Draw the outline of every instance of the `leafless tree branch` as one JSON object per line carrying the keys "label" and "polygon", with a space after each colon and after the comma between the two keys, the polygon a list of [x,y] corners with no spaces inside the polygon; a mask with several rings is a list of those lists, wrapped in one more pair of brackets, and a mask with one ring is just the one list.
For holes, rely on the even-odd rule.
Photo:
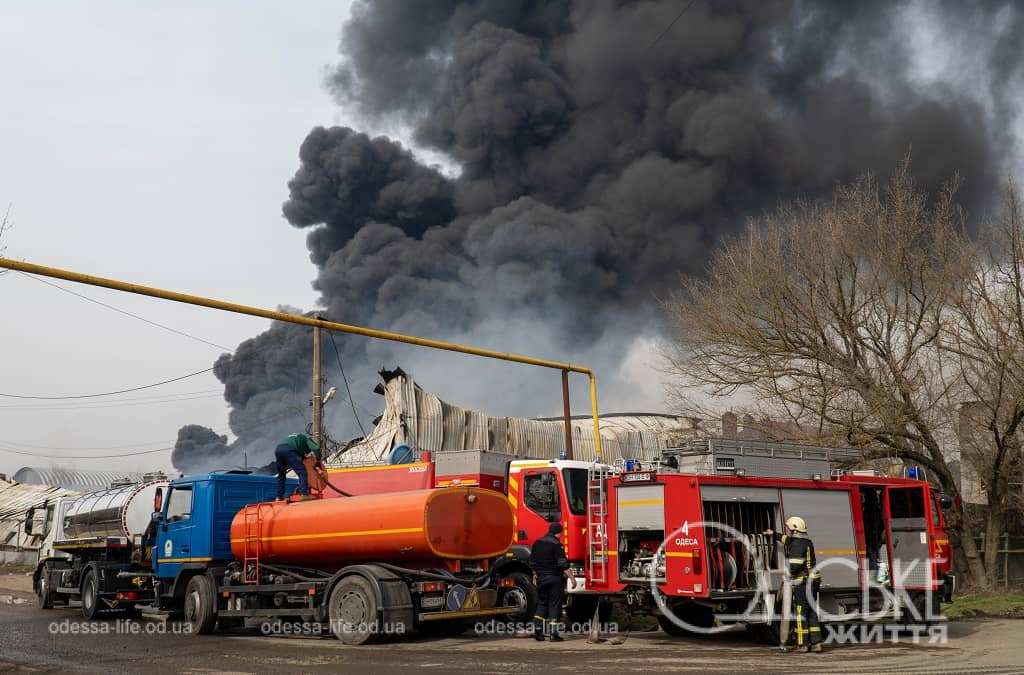
{"label": "leafless tree branch", "polygon": [[[938,195],[926,195],[913,183],[908,156],[884,187],[868,176],[838,188],[830,202],[788,204],[750,224],[743,234],[720,247],[703,275],[683,278],[678,292],[662,303],[673,332],[663,348],[665,370],[679,393],[673,398],[693,406],[696,391],[707,409],[723,398],[738,396],[824,438],[833,438],[924,465],[951,496],[960,497],[955,458],[977,475],[989,504],[986,543],[997,542],[1012,502],[1008,480],[1021,464],[1020,426],[1024,417],[1024,233],[1020,202],[1013,184],[1006,185],[1002,215],[975,238],[968,237],[956,195],[960,180],[955,176]],[[959,537],[976,582],[989,578],[995,555],[987,550],[983,566],[970,537]],[[964,421],[974,419],[966,439],[962,438]],[[964,522],[957,498],[956,523]]]}

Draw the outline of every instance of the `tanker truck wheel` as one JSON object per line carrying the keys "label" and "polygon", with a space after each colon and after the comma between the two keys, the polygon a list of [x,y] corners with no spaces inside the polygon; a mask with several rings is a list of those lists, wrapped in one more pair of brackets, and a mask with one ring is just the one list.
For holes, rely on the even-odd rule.
{"label": "tanker truck wheel", "polygon": [[532,623],[539,600],[539,593],[528,574],[516,572],[509,575],[514,584],[512,587],[502,588],[498,599],[498,606],[511,607],[517,606],[523,609],[509,618],[516,622]]}
{"label": "tanker truck wheel", "polygon": [[331,593],[328,604],[328,614],[331,632],[346,645],[361,645],[371,642],[380,632],[377,625],[379,610],[377,600],[372,588],[367,580],[360,576],[353,575],[344,578],[336,584]]}
{"label": "tanker truck wheel", "polygon": [[49,563],[45,563],[40,573],[37,588],[38,605],[41,609],[48,610],[53,608],[56,595],[53,590],[50,578],[52,567]]}
{"label": "tanker truck wheel", "polygon": [[95,571],[90,569],[85,575],[82,583],[81,602],[81,609],[83,616],[86,620],[93,620],[99,614],[98,589],[96,575]]}
{"label": "tanker truck wheel", "polygon": [[204,574],[199,574],[190,579],[186,588],[184,603],[184,616],[194,634],[208,634],[214,631],[217,620],[215,609],[215,596],[211,581]]}

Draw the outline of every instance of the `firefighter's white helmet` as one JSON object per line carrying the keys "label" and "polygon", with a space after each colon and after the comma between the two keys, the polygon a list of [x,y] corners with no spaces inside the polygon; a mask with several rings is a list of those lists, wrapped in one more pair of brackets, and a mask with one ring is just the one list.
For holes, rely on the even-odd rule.
{"label": "firefighter's white helmet", "polygon": [[793,531],[806,534],[807,530],[807,527],[804,519],[798,516],[792,516],[786,520],[786,527]]}

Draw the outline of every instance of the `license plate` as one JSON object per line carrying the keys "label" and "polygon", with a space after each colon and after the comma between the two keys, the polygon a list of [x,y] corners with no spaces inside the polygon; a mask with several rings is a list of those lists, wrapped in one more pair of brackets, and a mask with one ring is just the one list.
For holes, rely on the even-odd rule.
{"label": "license plate", "polygon": [[426,608],[437,608],[442,606],[444,602],[444,596],[425,596],[421,598],[421,607]]}

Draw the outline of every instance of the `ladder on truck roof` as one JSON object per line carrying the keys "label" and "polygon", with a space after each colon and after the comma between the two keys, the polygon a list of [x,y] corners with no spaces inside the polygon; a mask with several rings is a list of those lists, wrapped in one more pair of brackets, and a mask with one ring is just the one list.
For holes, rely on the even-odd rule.
{"label": "ladder on truck roof", "polygon": [[243,520],[244,527],[243,548],[243,584],[258,584],[260,579],[259,570],[259,561],[261,549],[262,518],[261,516],[262,508],[270,505],[264,503],[248,504],[244,507]]}
{"label": "ladder on truck roof", "polygon": [[588,469],[588,497],[587,501],[588,545],[587,570],[588,582],[603,584],[608,582],[608,537],[607,518],[608,514],[606,480],[612,473],[611,467],[595,462]]}

